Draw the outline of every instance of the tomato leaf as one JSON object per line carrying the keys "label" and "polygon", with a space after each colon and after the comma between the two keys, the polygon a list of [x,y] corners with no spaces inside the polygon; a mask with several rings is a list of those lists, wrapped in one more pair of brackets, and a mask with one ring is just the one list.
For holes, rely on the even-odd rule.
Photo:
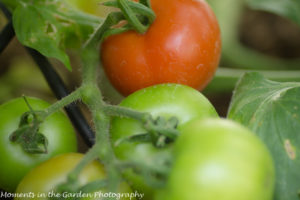
{"label": "tomato leaf", "polygon": [[90,35],[101,22],[100,18],[90,16],[74,10],[62,1],[55,1],[51,0],[47,1],[39,1],[41,0],[33,1],[21,0],[19,4],[13,12],[13,23],[17,38],[24,45],[35,49],[45,56],[55,58],[59,60],[71,71],[70,61],[66,51],[67,48],[77,47],[83,44],[88,39]]}
{"label": "tomato leaf", "polygon": [[228,117],[245,125],[255,132],[268,147],[273,157],[276,170],[276,177],[275,200],[298,200],[298,191],[300,187],[300,175],[299,171],[300,167],[300,136],[299,132],[300,128],[300,83],[290,82],[281,83],[268,80],[258,73],[247,73],[240,80],[236,87],[229,110]]}
{"label": "tomato leaf", "polygon": [[254,9],[268,11],[277,14],[281,16],[286,17],[299,25],[300,25],[300,1],[292,0],[246,0],[249,6]]}

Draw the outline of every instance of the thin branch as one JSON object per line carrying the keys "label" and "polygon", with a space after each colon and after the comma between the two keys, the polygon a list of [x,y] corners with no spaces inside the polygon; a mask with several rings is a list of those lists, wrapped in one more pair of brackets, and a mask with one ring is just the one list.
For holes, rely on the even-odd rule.
{"label": "thin branch", "polygon": [[[26,48],[31,55],[34,60],[37,64],[44,76],[50,87],[55,94],[57,98],[57,99],[61,99],[66,96],[70,93],[67,89],[62,80],[55,70],[53,68],[49,61],[48,61],[46,57],[45,57],[35,50],[30,48]],[[79,109],[78,106],[73,103],[65,107],[65,109],[74,126],[82,137],[85,142],[88,146],[92,146],[94,143],[94,138],[95,138],[94,134],[83,115]]]}

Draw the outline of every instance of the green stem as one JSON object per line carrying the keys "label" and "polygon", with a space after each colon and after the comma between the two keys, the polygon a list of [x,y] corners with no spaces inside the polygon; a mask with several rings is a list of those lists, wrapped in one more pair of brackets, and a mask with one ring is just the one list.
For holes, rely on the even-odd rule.
{"label": "green stem", "polygon": [[104,37],[106,32],[110,30],[110,27],[118,23],[122,20],[124,19],[123,14],[119,12],[114,12],[109,14],[103,23],[96,30],[87,42],[84,44],[81,55],[83,70],[83,85],[86,84],[97,84],[97,69],[99,62],[99,51],[100,45]]}
{"label": "green stem", "polygon": [[43,119],[44,119],[54,113],[66,106],[82,98],[82,92],[84,89],[84,87],[80,87],[73,92],[67,96],[58,101],[50,106],[46,109],[45,108],[43,115],[44,113]]}
{"label": "green stem", "polygon": [[89,110],[91,111],[95,129],[95,144],[93,147],[94,150],[87,156],[91,156],[87,160],[97,157],[100,159],[104,166],[107,174],[107,185],[106,189],[111,192],[117,191],[119,184],[121,180],[121,176],[114,162],[115,156],[111,145],[109,131],[110,117],[105,114],[103,110],[104,104],[102,94],[97,84],[97,70],[99,58],[98,57],[98,50],[100,45],[98,40],[102,40],[103,35],[108,28],[118,20],[119,15],[111,14],[105,21],[103,25],[97,30],[92,38],[88,41],[83,50],[82,55],[83,77],[83,84],[85,87],[82,97],[82,101],[87,105]]}
{"label": "green stem", "polygon": [[143,34],[141,33],[145,33],[147,31],[148,27],[142,24],[137,17],[133,11],[128,4],[128,0],[117,0],[119,7],[122,11],[125,16],[125,17],[130,25],[132,25],[137,32]]}
{"label": "green stem", "polygon": [[108,30],[109,30],[111,26],[118,24],[120,21],[125,19],[123,14],[120,12],[113,12],[109,14],[103,23],[104,24],[99,25],[99,26],[94,33],[86,43],[85,45],[84,43],[84,49],[97,49],[100,45],[101,41],[102,43],[104,33]]}
{"label": "green stem", "polygon": [[80,173],[86,165],[93,161],[94,160],[98,158],[99,152],[99,148],[96,144],[91,148],[90,148],[88,152],[87,152],[83,158],[76,166],[71,172],[68,176],[68,180],[70,183],[75,182],[78,178]]}
{"label": "green stem", "polygon": [[[139,20],[128,4],[129,0],[118,0],[117,2],[124,13],[118,12],[110,13],[101,26],[97,28],[95,32],[83,47],[81,55],[82,63],[82,85],[80,91],[79,89],[70,96],[53,105],[47,112],[48,113],[53,112],[62,106],[77,98],[81,98],[91,112],[94,124],[96,137],[95,138],[95,144],[83,159],[69,175],[68,178],[68,182],[64,186],[76,189],[78,187],[77,182],[78,176],[84,167],[91,161],[99,157],[104,166],[107,174],[107,190],[111,192],[116,192],[121,181],[121,176],[116,163],[116,159],[111,144],[109,130],[110,120],[110,116],[115,115],[124,115],[145,121],[150,116],[146,114],[127,109],[112,107],[114,106],[107,106],[103,100],[102,94],[97,84],[97,70],[99,59],[99,51],[100,45],[107,33],[112,34],[127,30],[131,27],[124,26],[122,29],[112,29],[111,27],[117,24],[122,20],[127,19],[132,26],[138,29],[139,32],[145,32],[146,30],[144,26]],[[143,16],[141,13],[139,15]]]}
{"label": "green stem", "polygon": [[102,163],[104,164],[106,171],[108,179],[107,186],[108,191],[112,192],[116,192],[118,189],[119,184],[121,181],[121,176],[115,163],[116,159],[111,144],[109,130],[109,124],[110,120],[107,116],[102,113],[98,113],[96,110],[95,117],[95,121],[98,123],[95,125],[96,133],[96,143],[101,144],[99,147],[99,156]]}
{"label": "green stem", "polygon": [[[86,43],[84,46],[84,49],[98,49],[100,45],[104,38],[110,36],[108,35],[117,34],[129,30],[133,28],[140,33],[145,33],[150,25],[155,19],[155,13],[151,9],[149,4],[149,8],[148,6],[142,4],[133,2],[126,0],[115,0],[117,1],[108,2],[104,3],[104,5],[116,7],[120,8],[121,12],[112,12],[108,15],[103,23],[98,27],[94,33]],[[128,24],[122,27],[116,28],[112,28],[112,26],[116,25],[123,20],[127,20]],[[140,18],[137,17],[137,15],[145,17],[149,20],[145,24],[145,25],[141,23]]]}
{"label": "green stem", "polygon": [[204,93],[222,93],[231,92],[234,88],[237,82],[241,77],[241,76],[247,72],[258,72],[262,74],[267,78],[274,81],[291,82],[300,81],[300,70],[254,70],[234,69],[222,67],[219,67],[219,68],[216,73],[214,78],[204,91]]}
{"label": "green stem", "polygon": [[[148,185],[154,188],[161,188],[165,185],[170,169],[169,165],[166,163],[158,163],[154,160],[153,159],[151,163],[145,163],[137,161],[119,161],[118,166],[120,171],[124,171],[128,169],[131,169],[135,171],[135,173],[138,173],[139,175],[144,177],[144,179]],[[162,155],[157,155],[160,156]]]}
{"label": "green stem", "polygon": [[[137,111],[129,108],[118,106],[109,105],[105,105],[103,108],[104,113],[109,116],[126,117],[134,119],[140,121],[147,133],[149,133],[152,139],[152,143],[156,146],[162,147],[165,146],[166,139],[168,138],[172,140],[175,140],[179,134],[178,130],[176,128],[178,123],[178,119],[176,118],[171,119],[167,120],[161,117],[157,117],[154,121],[152,116],[150,113]],[[150,139],[144,134],[140,134],[142,135],[136,135],[132,137],[125,139],[125,141],[140,140],[144,141]],[[119,141],[117,142],[123,142],[121,141],[123,140]]]}
{"label": "green stem", "polygon": [[155,124],[151,123],[147,124],[145,125],[147,126],[145,126],[147,130],[152,131],[154,133],[159,133],[166,137],[167,137],[174,140],[175,138],[176,140],[176,136],[177,138],[179,134],[178,130],[172,127],[166,127],[156,126]]}
{"label": "green stem", "polygon": [[[82,70],[83,68],[82,75],[82,86],[92,84],[96,85],[97,83],[97,70],[99,59],[99,57],[97,49],[89,48],[82,50]],[[88,86],[85,87],[88,88]]]}
{"label": "green stem", "polygon": [[[66,192],[64,191],[73,192],[79,192],[83,187],[85,190],[89,190],[95,187],[93,186],[95,185],[90,185],[88,184],[82,187],[79,182],[78,180],[80,174],[85,167],[86,166],[93,161],[99,157],[99,155],[100,143],[96,143],[93,147],[89,149],[89,150],[85,155],[75,167],[68,175],[67,180],[66,182],[59,185],[58,184],[57,191],[58,192]],[[105,180],[100,180],[103,181]]]}
{"label": "green stem", "polygon": [[107,173],[108,178],[107,187],[108,191],[113,192],[117,191],[119,184],[121,180],[121,176],[115,163],[116,159],[111,144],[109,131],[110,117],[103,112],[104,103],[102,99],[102,95],[100,91],[97,87],[94,87],[94,91],[88,94],[92,95],[88,98],[85,98],[89,101],[85,102],[90,110],[91,110],[95,127],[96,137],[96,141],[95,148],[97,149],[98,155],[101,161],[104,165]]}
{"label": "green stem", "polygon": [[127,117],[132,118],[138,120],[142,122],[146,122],[151,116],[150,114],[145,112],[140,112],[129,108],[118,106],[110,105],[106,105],[103,108],[103,112],[104,110],[105,114],[110,116]]}
{"label": "green stem", "polygon": [[[133,12],[139,14],[146,16],[150,23],[152,23],[155,19],[156,18],[155,14],[151,8],[151,7],[150,3],[146,2],[142,2],[138,3],[133,1],[128,1],[126,2]],[[104,3],[103,4],[103,5],[112,7],[119,8],[119,5],[117,0],[113,0],[115,1],[108,1]]]}

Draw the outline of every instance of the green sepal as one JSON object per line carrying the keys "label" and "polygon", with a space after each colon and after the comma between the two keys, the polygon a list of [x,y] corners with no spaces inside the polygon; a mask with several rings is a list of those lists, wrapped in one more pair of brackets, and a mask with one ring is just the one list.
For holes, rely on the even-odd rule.
{"label": "green sepal", "polygon": [[21,145],[22,149],[26,152],[34,154],[40,154],[47,153],[48,140],[47,139],[43,134],[39,132],[39,127],[42,122],[43,121],[39,119],[38,115],[39,111],[30,111],[25,113],[21,116],[21,117],[18,129],[13,132],[10,136],[9,138],[11,142],[17,143]]}
{"label": "green sepal", "polygon": [[109,29],[106,31],[105,32],[103,35],[103,39],[107,38],[109,36],[113,35],[120,34],[129,30],[133,30],[133,28],[131,28],[131,26],[127,24],[127,25],[124,26],[119,28],[113,28]]}
{"label": "green sepal", "polygon": [[[152,23],[155,19],[155,14],[153,10],[151,9],[150,2],[146,3],[140,1],[140,3],[135,2],[131,1],[128,1],[127,3],[134,13],[136,13],[136,15],[141,15],[147,17],[150,23]],[[111,7],[120,8],[117,0],[110,0],[112,1],[108,1],[104,3],[103,4],[103,5]]]}
{"label": "green sepal", "polygon": [[140,3],[150,8],[151,8],[151,5],[150,0],[139,0]]}
{"label": "green sepal", "polygon": [[176,129],[179,122],[177,118],[175,117],[171,117],[171,118],[167,120],[163,117],[159,116],[155,120],[150,116],[149,118],[145,120],[144,128],[147,130],[147,133],[144,133],[133,135],[126,137],[120,139],[116,141],[114,145],[117,146],[125,142],[142,143],[152,143],[155,147],[159,148],[163,148],[164,147],[169,143],[173,141],[178,137],[179,133],[180,132]]}
{"label": "green sepal", "polygon": [[178,137],[179,133],[180,132],[176,129],[179,122],[177,118],[175,117],[171,117],[171,118],[167,120],[165,118],[158,116],[155,120],[151,119],[146,122],[144,126],[144,128],[148,131],[152,138],[153,145],[159,148],[163,147],[167,144],[173,141]]}
{"label": "green sepal", "polygon": [[152,139],[149,133],[141,133],[143,134],[139,134],[126,137],[120,139],[116,141],[114,145],[117,146],[121,144],[126,142],[130,142],[135,143],[135,142],[140,143],[148,143],[152,142]]}

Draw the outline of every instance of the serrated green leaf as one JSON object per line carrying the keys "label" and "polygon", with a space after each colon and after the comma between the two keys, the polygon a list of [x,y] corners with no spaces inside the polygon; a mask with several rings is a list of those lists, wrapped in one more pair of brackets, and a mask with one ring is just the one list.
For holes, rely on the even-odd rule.
{"label": "serrated green leaf", "polygon": [[55,58],[59,60],[71,71],[70,61],[66,51],[67,48],[75,47],[79,47],[88,39],[95,29],[103,21],[99,18],[95,17],[73,10],[61,1],[47,0],[49,1],[35,1],[33,2],[25,0],[21,0],[18,5],[13,14],[13,23],[17,38],[24,45],[35,49],[45,56]]}
{"label": "serrated green leaf", "polygon": [[249,6],[254,9],[261,10],[269,11],[287,18],[293,21],[299,25],[300,25],[300,1],[298,0],[246,0]]}
{"label": "serrated green leaf", "polygon": [[281,83],[268,80],[258,73],[246,73],[239,82],[235,90],[229,110],[228,117],[245,125],[258,135],[263,142],[267,145],[273,157],[276,170],[276,177],[275,200],[298,200],[298,192],[300,188],[300,172],[299,174],[300,165],[300,83]]}

